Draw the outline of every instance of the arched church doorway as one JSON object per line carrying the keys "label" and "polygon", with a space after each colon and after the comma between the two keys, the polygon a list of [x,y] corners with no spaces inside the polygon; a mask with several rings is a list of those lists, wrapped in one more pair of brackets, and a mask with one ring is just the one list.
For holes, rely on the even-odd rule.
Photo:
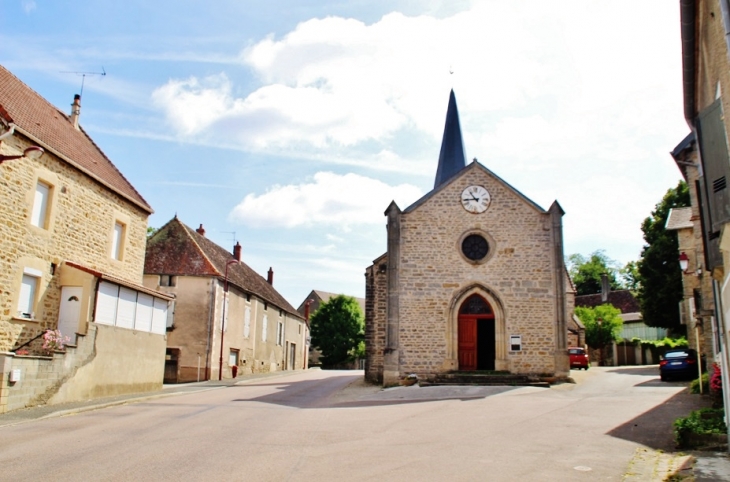
{"label": "arched church doorway", "polygon": [[467,371],[476,370],[495,370],[495,316],[491,306],[485,299],[477,294],[473,294],[466,299],[459,308],[458,323],[458,350],[459,370]]}

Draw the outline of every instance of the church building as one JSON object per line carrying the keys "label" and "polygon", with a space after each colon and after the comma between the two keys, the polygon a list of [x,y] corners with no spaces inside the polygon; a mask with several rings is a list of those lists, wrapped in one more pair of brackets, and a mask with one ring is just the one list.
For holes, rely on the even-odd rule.
{"label": "church building", "polygon": [[572,313],[572,290],[564,264],[562,225],[563,211],[557,201],[546,211],[476,160],[467,166],[455,97],[451,90],[440,155],[433,190],[403,210],[394,201],[387,207],[387,252],[375,260],[366,270],[366,379],[388,386],[397,384],[404,377],[414,373],[422,380],[453,371],[500,371],[524,375],[559,378],[568,376],[567,323]]}

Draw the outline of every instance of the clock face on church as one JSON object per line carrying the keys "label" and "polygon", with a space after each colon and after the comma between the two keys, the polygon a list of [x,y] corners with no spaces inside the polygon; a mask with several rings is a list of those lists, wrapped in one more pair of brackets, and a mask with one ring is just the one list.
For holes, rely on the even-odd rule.
{"label": "clock face on church", "polygon": [[473,185],[465,188],[461,195],[461,203],[465,210],[474,214],[479,214],[485,212],[489,206],[491,201],[490,195],[484,187],[477,185]]}

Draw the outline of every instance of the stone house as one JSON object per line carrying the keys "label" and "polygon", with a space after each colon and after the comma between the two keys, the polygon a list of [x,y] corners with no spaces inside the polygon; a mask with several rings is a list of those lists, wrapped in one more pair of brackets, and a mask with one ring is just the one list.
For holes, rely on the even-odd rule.
{"label": "stone house", "polygon": [[[328,301],[332,298],[341,294],[328,292],[320,290],[312,290],[305,298],[299,306],[297,310],[305,319],[309,324],[309,315],[314,313],[319,308],[321,304]],[[308,357],[309,361],[309,365],[319,365],[320,361],[321,351],[309,345]],[[356,297],[353,297],[357,302],[364,316],[365,310],[365,299]]]}
{"label": "stone house", "polygon": [[556,201],[547,212],[477,161],[466,164],[455,96],[451,91],[434,189],[403,210],[393,201],[387,209],[387,252],[366,269],[366,378],[387,385],[397,384],[404,375],[416,374],[421,378],[430,378],[449,371],[497,370],[524,375],[566,377],[569,372],[567,349],[568,293],[570,289],[564,264],[562,232],[562,210]]}
{"label": "stone house", "polygon": [[234,371],[239,374],[301,369],[306,368],[306,341],[309,335],[305,319],[273,288],[273,269],[265,280],[241,260],[242,247],[238,242],[230,252],[206,238],[202,225],[195,231],[175,217],[148,239],[144,272],[144,283],[148,288],[167,292],[175,297],[175,320],[168,333],[165,381],[170,383],[235,377]]}
{"label": "stone house", "polygon": [[[604,276],[603,289],[601,293],[575,296],[575,306],[593,308],[605,304],[609,304],[619,310],[623,325],[622,331],[619,335],[620,341],[605,348],[603,360],[605,365],[632,365],[651,364],[656,362],[650,351],[631,341],[636,338],[643,340],[661,340],[667,336],[668,330],[664,328],[652,327],[645,324],[640,310],[640,305],[638,301],[630,290],[611,290],[608,281]],[[601,356],[599,350],[593,350],[591,354],[592,361],[599,362]]]}
{"label": "stone house", "polygon": [[[0,159],[13,159],[0,163],[0,188],[4,194],[0,209],[0,374],[0,412],[45,403],[59,403],[102,396],[161,388],[165,350],[165,329],[169,296],[142,287],[142,280],[147,221],[152,209],[79,125],[80,97],[76,95],[71,116],[60,111],[0,65]],[[40,353],[40,340],[31,341],[47,330],[57,329],[70,338],[66,352],[41,356],[18,356],[18,350]],[[35,146],[38,157],[28,156]]]}
{"label": "stone house", "polygon": [[[681,323],[686,326],[688,345],[710,361],[714,360],[712,323],[714,312],[714,302],[712,290],[712,277],[704,269],[704,248],[702,244],[702,235],[701,218],[696,201],[697,193],[698,166],[685,164],[681,159],[685,156],[695,156],[696,152],[691,146],[694,140],[687,143],[692,133],[680,144],[685,144],[685,148],[678,147],[683,151],[680,155],[675,148],[672,154],[680,158],[678,165],[688,183],[692,203],[691,207],[677,208],[670,210],[665,229],[676,231],[678,242],[677,259],[682,258],[687,264],[687,269],[682,272],[683,298],[679,306]],[[680,265],[677,261],[676,268],[680,270]]]}
{"label": "stone house", "polygon": [[[687,181],[696,177],[692,205],[699,218],[704,256],[702,270],[711,281],[714,304],[703,299],[700,312],[704,330],[711,330],[706,326],[709,320],[713,334],[713,359],[722,367],[723,393],[726,412],[730,403],[730,382],[728,376],[730,361],[728,353],[728,321],[730,317],[730,271],[724,268],[730,261],[730,188],[727,183],[730,178],[730,157],[728,153],[729,129],[725,114],[730,108],[730,7],[727,1],[680,0],[683,82],[683,99],[684,115],[694,140],[679,145],[673,152],[676,164],[687,168]],[[689,267],[694,270],[698,265],[697,259],[690,259]],[[699,293],[706,293],[704,274]],[[703,310],[714,311],[710,317],[703,315]]]}

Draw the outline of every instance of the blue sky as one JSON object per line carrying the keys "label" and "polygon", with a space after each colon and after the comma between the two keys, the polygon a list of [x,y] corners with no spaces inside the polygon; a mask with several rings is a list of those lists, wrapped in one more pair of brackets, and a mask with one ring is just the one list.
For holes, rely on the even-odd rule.
{"label": "blue sky", "polygon": [[564,208],[565,255],[602,249],[621,264],[638,258],[643,243],[640,225],[667,189],[681,178],[668,152],[689,132],[682,113],[679,13],[677,2],[656,1],[331,1],[84,1],[0,0],[0,63],[66,113],[82,82],[81,72],[107,72],[106,76],[88,75],[85,79],[80,123],[156,211],[149,224],[158,228],[175,215],[193,228],[203,223],[208,237],[226,248],[240,241],[244,260],[262,275],[273,266],[276,288],[296,307],[312,288],[364,297],[364,268],[385,250],[385,209],[393,198],[403,209],[432,188],[450,88],[456,92],[468,160],[474,157],[544,208],[557,199]]}

